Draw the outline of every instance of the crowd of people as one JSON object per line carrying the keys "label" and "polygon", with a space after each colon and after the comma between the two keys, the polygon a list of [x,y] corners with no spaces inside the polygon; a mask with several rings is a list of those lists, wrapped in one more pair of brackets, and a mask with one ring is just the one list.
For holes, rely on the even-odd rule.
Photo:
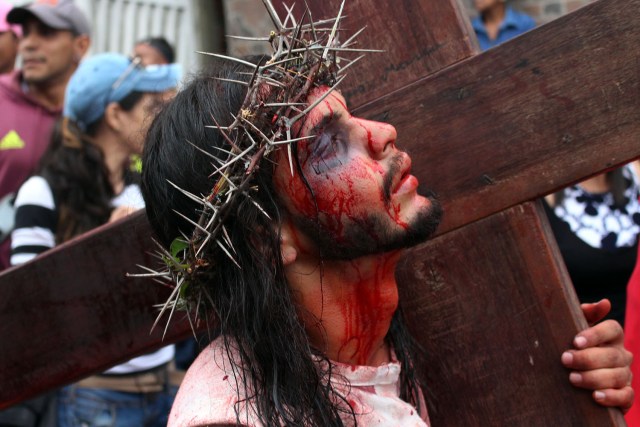
{"label": "crowd of people", "polygon": [[[232,292],[220,286],[212,293],[221,322],[221,336],[205,349],[187,374],[170,420],[169,414],[182,377],[175,374],[176,349],[172,344],[60,389],[0,411],[0,426],[143,426],[233,424],[242,419],[248,425],[279,423],[293,425],[304,420],[323,425],[340,425],[345,418],[369,425],[372,414],[388,421],[428,425],[425,403],[411,363],[411,351],[393,293],[395,264],[401,250],[427,238],[439,220],[437,201],[419,196],[406,184],[406,193],[387,196],[409,226],[383,224],[375,201],[366,192],[358,193],[331,174],[364,174],[373,192],[380,184],[370,171],[386,167],[387,162],[407,162],[408,156],[387,142],[395,140],[393,126],[351,117],[344,99],[320,82],[307,101],[324,100],[308,113],[319,123],[299,133],[349,134],[352,145],[365,144],[372,153],[351,154],[349,146],[339,148],[348,161],[337,163],[302,142],[296,151],[298,175],[293,177],[285,150],[278,155],[275,167],[262,169],[256,183],[269,216],[264,217],[250,202],[242,206],[245,218],[230,216],[229,234],[249,268],[242,271],[222,268],[204,277],[238,285]],[[224,62],[197,78],[175,96],[182,76],[172,46],[162,37],[148,37],[134,44],[130,58],[113,52],[86,56],[91,44],[91,24],[73,0],[38,2],[19,8],[0,2],[0,270],[27,262],[51,248],[103,224],[109,223],[145,207],[160,240],[169,246],[176,237],[194,232],[172,212],[194,212],[165,185],[168,179],[194,194],[206,194],[211,187],[209,160],[194,162],[200,151],[215,157],[226,143],[219,133],[206,129],[212,114],[231,116],[239,111],[246,93],[224,79],[246,79],[251,70]],[[630,364],[617,323],[627,327],[627,346],[640,351],[640,320],[633,313],[640,312],[640,267],[636,266],[640,228],[640,170],[635,163],[595,177],[548,196],[543,204],[581,302],[610,301],[612,323],[601,323],[584,332],[580,344],[563,363],[587,375],[601,365],[573,365],[581,359],[616,360],[609,370],[624,378]],[[536,21],[501,0],[474,0],[479,15],[471,22],[483,51],[533,28]],[[361,327],[336,315],[341,310],[337,300],[324,301],[322,292],[352,300],[352,307],[360,307],[358,285],[370,280],[390,295],[386,305],[381,306],[367,344],[357,344],[347,332]],[[326,194],[344,191],[345,197],[360,199],[366,210],[353,212],[352,222],[334,226],[343,219],[329,211],[311,220],[306,193],[313,195],[316,210]],[[627,409],[632,404],[628,384],[606,377],[589,384],[598,403]],[[586,316],[598,321],[609,302],[584,307]],[[306,169],[322,164],[326,183]],[[381,227],[404,228],[372,240]],[[260,235],[257,246],[245,245],[251,231]],[[252,324],[236,314],[254,312]],[[342,118],[326,124],[322,118],[335,115]],[[255,280],[266,290],[258,291],[249,282]],[[278,370],[296,370],[295,379]],[[324,329],[318,324],[333,324],[337,329]],[[189,342],[188,360],[193,354],[193,342]],[[369,242],[360,248],[352,239]],[[586,337],[607,336],[606,342]],[[364,311],[351,319],[367,318]],[[190,145],[175,145],[188,138]]]}
{"label": "crowd of people", "polygon": [[[0,198],[5,199],[3,225],[1,267],[16,266],[29,261],[44,251],[103,224],[117,220],[144,206],[139,185],[139,174],[131,168],[132,157],[141,155],[146,130],[157,112],[175,93],[181,78],[180,66],[174,63],[174,53],[170,44],[161,37],[147,38],[132,46],[132,58],[112,52],[85,57],[91,43],[91,27],[84,13],[70,0],[62,0],[54,3],[39,2],[28,6],[13,8],[3,2],[0,32],[3,75],[0,79],[0,136]],[[0,412],[0,425],[33,426],[123,425],[140,426],[164,426],[179,383],[173,381],[174,344],[154,352],[140,356],[52,393],[22,403]],[[13,70],[18,52],[22,60],[22,68]]]}

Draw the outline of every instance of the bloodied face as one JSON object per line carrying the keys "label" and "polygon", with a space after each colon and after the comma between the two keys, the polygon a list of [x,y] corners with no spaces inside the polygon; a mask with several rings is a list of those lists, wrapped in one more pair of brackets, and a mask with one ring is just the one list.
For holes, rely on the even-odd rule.
{"label": "bloodied face", "polygon": [[[396,129],[389,124],[365,120],[351,116],[343,97],[334,90],[310,112],[298,132],[302,136],[316,136],[298,143],[294,153],[294,173],[292,177],[287,151],[283,149],[278,151],[274,178],[276,189],[295,226],[317,244],[317,248],[324,258],[351,259],[374,253],[385,252],[411,246],[423,241],[434,232],[440,220],[441,208],[435,199],[417,194],[418,181],[411,173],[411,158],[396,148]],[[314,90],[307,99],[310,104],[324,95],[329,88],[323,87]]]}

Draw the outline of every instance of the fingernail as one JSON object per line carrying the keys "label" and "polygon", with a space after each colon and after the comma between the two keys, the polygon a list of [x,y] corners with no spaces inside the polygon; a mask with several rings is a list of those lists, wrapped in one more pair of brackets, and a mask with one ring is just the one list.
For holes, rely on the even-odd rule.
{"label": "fingernail", "polygon": [[587,339],[581,336],[577,336],[574,340],[574,345],[579,348],[581,348],[585,347],[587,343]]}
{"label": "fingernail", "polygon": [[606,396],[604,392],[600,391],[596,391],[594,394],[595,399],[599,401],[600,401],[604,400]]}
{"label": "fingernail", "polygon": [[574,357],[572,353],[568,352],[564,352],[561,357],[561,360],[564,365],[568,365],[572,364]]}
{"label": "fingernail", "polygon": [[582,382],[582,375],[574,372],[570,374],[570,382],[574,384],[578,384]]}

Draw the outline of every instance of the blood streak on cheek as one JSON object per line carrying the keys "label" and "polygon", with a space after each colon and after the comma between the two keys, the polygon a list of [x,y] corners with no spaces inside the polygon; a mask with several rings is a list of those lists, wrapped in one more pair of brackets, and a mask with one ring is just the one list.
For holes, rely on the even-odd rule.
{"label": "blood streak on cheek", "polygon": [[373,139],[371,130],[367,128],[366,130],[367,136],[368,147],[370,152],[372,153],[376,152],[374,151],[375,149],[374,141]]}
{"label": "blood streak on cheek", "polygon": [[372,162],[370,168],[371,166],[371,169],[380,175],[383,175],[384,177],[385,172],[384,168],[377,162]]}
{"label": "blood streak on cheek", "polygon": [[279,186],[285,191],[291,201],[293,206],[303,215],[311,217],[315,214],[315,206],[313,202],[311,194],[305,184],[300,178],[299,174],[296,175],[282,184],[280,180],[278,182]]}
{"label": "blood streak on cheek", "polygon": [[410,224],[401,219],[401,214],[402,208],[400,203],[395,203],[391,202],[389,206],[388,213],[392,220],[398,225],[404,229],[408,229]]}
{"label": "blood streak on cheek", "polygon": [[347,222],[353,222],[363,218],[363,208],[367,205],[367,200],[362,198],[363,189],[357,188],[372,179],[371,173],[364,165],[356,163],[350,165],[339,172],[333,179],[327,178],[323,180],[318,180],[316,198],[319,211],[326,216],[326,224],[328,231],[334,233],[333,238],[340,240],[343,238],[343,230]]}
{"label": "blood streak on cheek", "polygon": [[352,222],[362,217],[364,204],[371,203],[359,196],[364,190],[358,187],[364,185],[373,179],[371,170],[361,163],[352,163],[342,169],[319,175],[305,173],[306,181],[313,190],[313,196],[299,174],[289,179],[284,180],[284,189],[293,206],[301,214],[313,219],[318,213],[326,231],[330,232],[333,238],[340,242],[344,237],[344,228],[348,222]]}
{"label": "blood streak on cheek", "polygon": [[319,217],[323,224],[325,229],[332,234],[334,238],[340,239],[343,234],[343,230],[344,224],[337,212],[347,212],[351,209],[348,205],[350,201],[349,195],[331,180],[324,179],[320,181],[316,178],[309,177],[307,181],[313,190],[313,195],[298,174],[290,179],[277,181],[277,185],[286,193],[293,209],[300,215],[310,218],[314,218]]}

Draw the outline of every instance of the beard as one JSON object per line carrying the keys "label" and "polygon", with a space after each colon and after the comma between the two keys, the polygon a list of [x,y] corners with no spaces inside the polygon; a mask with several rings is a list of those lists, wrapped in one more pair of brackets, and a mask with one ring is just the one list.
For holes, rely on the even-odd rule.
{"label": "beard", "polygon": [[377,254],[409,248],[424,242],[434,234],[442,218],[443,210],[435,195],[425,196],[430,201],[429,205],[416,212],[415,216],[403,227],[391,221],[388,216],[382,213],[372,213],[360,219],[351,219],[349,223],[345,225],[342,235],[339,239],[323,225],[321,220],[298,217],[293,219],[296,225],[309,237],[316,243],[322,257],[329,260],[350,260],[369,255]]}

